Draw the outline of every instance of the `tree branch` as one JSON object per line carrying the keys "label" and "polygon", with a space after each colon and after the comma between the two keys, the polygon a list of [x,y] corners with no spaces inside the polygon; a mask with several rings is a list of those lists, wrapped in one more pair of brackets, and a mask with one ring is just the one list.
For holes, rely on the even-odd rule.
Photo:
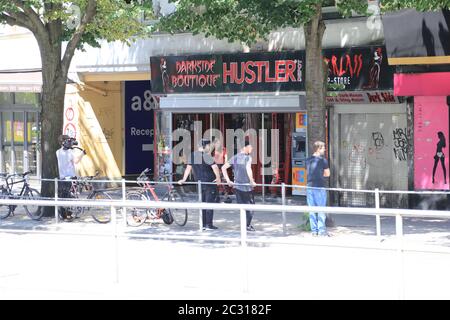
{"label": "tree branch", "polygon": [[70,65],[70,62],[73,56],[77,46],[81,40],[82,36],[86,29],[87,25],[91,22],[94,17],[96,13],[97,3],[96,5],[96,0],[89,0],[89,1],[86,7],[85,13],[81,19],[80,24],[76,30],[73,34],[68,43],[62,61],[62,66],[63,72],[67,73]]}
{"label": "tree branch", "polygon": [[37,13],[30,7],[24,5],[24,1],[10,0],[10,1],[23,11],[21,13],[20,11],[14,12],[7,12],[7,14],[15,20],[15,24],[28,29],[34,34],[38,42],[46,42],[50,43],[43,23],[40,19]]}
{"label": "tree branch", "polygon": [[45,31],[43,22],[41,20],[38,14],[30,7],[25,5],[23,1],[13,0],[9,0],[18,7],[23,10],[24,14],[22,15],[34,26],[35,26],[37,32],[41,32]]}
{"label": "tree branch", "polygon": [[6,23],[12,26],[17,26],[22,27],[28,29],[29,29],[29,26],[24,24],[16,19],[6,14],[2,13],[0,13],[0,19],[5,20]]}

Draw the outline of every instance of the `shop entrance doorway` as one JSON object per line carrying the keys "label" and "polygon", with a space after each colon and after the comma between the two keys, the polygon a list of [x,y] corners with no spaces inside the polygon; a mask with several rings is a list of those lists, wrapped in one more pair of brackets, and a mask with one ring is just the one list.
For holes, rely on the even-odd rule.
{"label": "shop entrance doorway", "polygon": [[[248,134],[250,130],[257,134],[257,142],[254,147],[252,168],[255,180],[259,184],[267,184],[267,186],[256,188],[256,191],[262,193],[282,194],[280,188],[271,188],[272,184],[290,183],[290,149],[289,147],[295,114],[285,113],[203,113],[197,114],[177,113],[173,113],[172,127],[174,130],[178,128],[188,130],[191,135],[191,150],[195,150],[196,146],[194,136],[195,126],[200,126],[203,138],[208,135],[207,131],[211,129],[209,138],[212,140],[214,138],[211,133],[213,129],[219,130],[223,138],[223,142],[224,146],[231,145],[227,138],[227,130],[243,130],[244,134]],[[184,170],[185,164],[174,164],[173,171],[178,179]],[[228,150],[227,154],[232,155],[238,153],[236,140],[233,144],[233,150]],[[179,142],[173,141],[173,147]]]}

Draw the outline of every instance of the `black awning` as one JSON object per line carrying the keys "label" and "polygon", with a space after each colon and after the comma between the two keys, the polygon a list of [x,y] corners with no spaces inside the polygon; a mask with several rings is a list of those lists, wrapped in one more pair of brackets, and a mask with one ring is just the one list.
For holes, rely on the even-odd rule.
{"label": "black awning", "polygon": [[441,10],[429,12],[420,12],[413,9],[407,9],[384,14],[382,17],[383,26],[388,58],[413,57],[423,57],[450,56],[450,10]]}

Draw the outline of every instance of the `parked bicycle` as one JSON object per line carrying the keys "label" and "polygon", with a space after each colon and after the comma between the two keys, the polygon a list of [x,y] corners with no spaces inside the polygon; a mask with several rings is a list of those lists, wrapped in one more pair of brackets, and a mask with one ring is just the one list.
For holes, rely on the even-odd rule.
{"label": "parked bicycle", "polygon": [[[163,184],[152,183],[147,175],[151,171],[147,167],[139,176],[137,179],[137,183],[141,188],[138,190],[134,190],[127,192],[126,196],[127,200],[160,201],[166,201],[183,202],[183,198],[174,186],[169,183],[169,177],[171,176],[166,175],[162,177]],[[128,226],[139,226],[143,224],[148,220],[162,219],[164,223],[169,224],[173,222],[180,226],[183,226],[187,223],[188,213],[187,209],[144,208],[127,208],[127,213],[126,217]]]}
{"label": "parked bicycle", "polygon": [[[39,192],[35,189],[30,187],[28,183],[28,175],[33,171],[28,171],[24,173],[16,173],[12,174],[0,173],[0,177],[4,178],[5,184],[0,185],[0,197],[4,199],[39,199],[41,196]],[[27,215],[34,220],[38,220],[42,217],[44,212],[39,205],[25,205],[23,206]],[[0,205],[0,219],[4,219],[14,214],[17,205]],[[13,193],[14,185],[20,184],[22,182],[22,187],[19,193]],[[16,180],[17,177],[20,180]]]}
{"label": "parked bicycle", "polygon": [[93,186],[92,180],[97,177],[99,173],[97,172],[95,176],[73,177],[68,197],[74,200],[75,204],[69,207],[59,207],[58,214],[59,212],[59,217],[65,221],[71,221],[76,218],[78,218],[86,211],[88,211],[94,220],[99,223],[108,223],[111,219],[111,215],[109,209],[105,207],[85,207],[76,205],[76,199],[80,199],[84,198],[82,195],[84,190],[85,191],[89,192],[86,199],[93,200],[109,200],[113,198],[104,190],[101,190]]}

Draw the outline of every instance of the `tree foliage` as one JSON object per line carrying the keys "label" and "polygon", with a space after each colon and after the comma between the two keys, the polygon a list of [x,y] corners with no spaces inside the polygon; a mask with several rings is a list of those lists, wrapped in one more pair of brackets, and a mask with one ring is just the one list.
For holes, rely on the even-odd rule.
{"label": "tree foliage", "polygon": [[450,9],[450,0],[381,0],[381,8],[383,12],[390,11],[394,11],[402,9],[406,9],[408,8],[415,9],[419,11],[431,11],[441,9]]}
{"label": "tree foliage", "polygon": [[[42,69],[41,114],[41,147],[42,163],[46,163],[42,168],[42,178],[51,179],[58,176],[57,163],[55,153],[59,146],[57,138],[62,132],[65,89],[69,67],[76,49],[82,49],[84,44],[99,46],[99,40],[104,39],[108,41],[119,40],[127,42],[134,37],[145,33],[146,27],[140,21],[141,14],[151,9],[141,5],[141,1],[105,0],[74,0],[70,1],[56,0],[0,0],[0,23],[6,23],[12,26],[16,25],[30,30],[36,39],[40,52]],[[43,196],[50,197],[54,196],[53,184],[47,181],[42,184],[41,192]],[[46,206],[46,214],[51,214],[51,208]],[[68,44],[63,47],[64,40]]]}
{"label": "tree foliage", "polygon": [[[280,28],[289,27],[297,28],[307,23],[316,12],[317,4],[330,5],[335,1],[317,0],[178,0],[177,5],[177,11],[172,15],[161,18],[160,24],[154,26],[159,30],[174,32],[192,32],[196,34],[202,32],[207,36],[213,36],[219,39],[227,39],[231,42],[240,41],[249,44],[253,43],[262,38],[266,38],[269,33]],[[337,2],[337,7],[343,16],[349,16],[352,11],[363,12],[367,11],[367,1],[361,0],[346,0]]]}
{"label": "tree foliage", "polygon": [[85,43],[95,47],[99,46],[99,40],[104,39],[108,41],[120,40],[128,42],[131,37],[146,33],[146,28],[139,20],[143,12],[151,12],[151,6],[140,1],[106,0],[89,1],[85,0],[64,1],[60,0],[27,0],[23,1],[13,0],[0,0],[0,22],[16,25],[26,28],[36,34],[43,27],[52,25],[53,32],[60,34],[59,41],[70,41],[83,24],[83,17],[88,17],[92,14],[85,27],[77,44],[78,49]]}

